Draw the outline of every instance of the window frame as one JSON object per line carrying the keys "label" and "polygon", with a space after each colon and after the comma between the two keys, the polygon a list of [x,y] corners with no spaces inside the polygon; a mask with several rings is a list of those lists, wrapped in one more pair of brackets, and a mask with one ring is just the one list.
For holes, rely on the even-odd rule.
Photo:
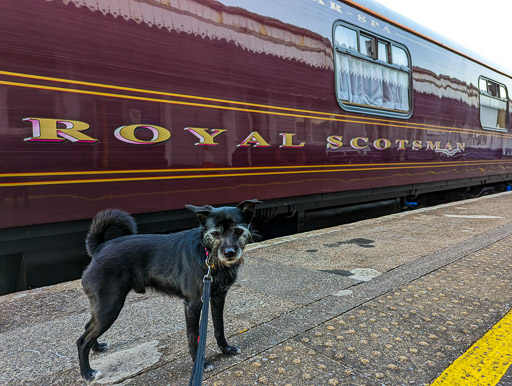
{"label": "window frame", "polygon": [[[508,132],[510,127],[509,96],[508,90],[505,84],[499,82],[485,76],[479,76],[477,86],[478,84],[479,98],[479,119],[481,128],[485,130],[495,131],[502,132]],[[505,120],[506,120],[504,128],[485,126],[482,123],[482,108],[481,95],[504,102],[506,107],[505,114]],[[493,86],[497,92],[497,93],[501,94],[501,89],[504,89],[506,94],[505,98],[495,95],[489,91],[491,87],[489,86]],[[481,85],[482,80],[486,82],[486,90],[482,90]]]}
{"label": "window frame", "polygon": [[[414,107],[413,100],[412,58],[409,51],[406,46],[388,38],[351,24],[344,21],[339,20],[334,23],[332,28],[334,60],[335,86],[335,97],[339,106],[345,111],[361,113],[395,118],[408,119],[412,116]],[[339,78],[341,71],[338,70],[339,66],[338,53],[349,55],[355,58],[403,72],[408,73],[408,89],[409,111],[405,112],[378,107],[347,102],[342,101],[339,97]],[[352,49],[339,46],[336,42],[336,29],[340,26],[352,30],[356,32],[358,46],[356,51]],[[392,47],[394,46],[402,50],[406,53],[409,66],[407,67],[392,63]],[[372,57],[366,55],[361,53],[361,35],[367,37],[373,38],[375,49]],[[378,59],[379,49],[379,42],[385,43],[387,48],[387,61]]]}

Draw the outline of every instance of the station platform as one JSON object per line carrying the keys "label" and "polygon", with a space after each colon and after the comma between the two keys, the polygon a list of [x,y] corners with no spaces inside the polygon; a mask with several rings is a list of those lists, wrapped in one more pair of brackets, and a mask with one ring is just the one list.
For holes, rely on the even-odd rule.
{"label": "station platform", "polygon": [[[225,317],[227,341],[240,347],[241,354],[231,357],[221,356],[216,346],[211,325],[208,333],[207,356],[216,368],[204,374],[204,385],[400,385],[404,384],[469,385],[512,385],[512,315],[512,191],[499,194],[417,210],[253,244],[246,249],[245,263],[238,282],[228,294]],[[88,303],[78,280],[53,286],[7,295],[0,298],[0,384],[68,385],[85,384],[80,377],[75,343],[89,317]],[[98,383],[136,385],[187,385],[192,367],[187,348],[182,301],[157,294],[139,295],[131,292],[119,318],[100,340],[109,344],[109,351],[91,355],[91,366],[104,374]]]}

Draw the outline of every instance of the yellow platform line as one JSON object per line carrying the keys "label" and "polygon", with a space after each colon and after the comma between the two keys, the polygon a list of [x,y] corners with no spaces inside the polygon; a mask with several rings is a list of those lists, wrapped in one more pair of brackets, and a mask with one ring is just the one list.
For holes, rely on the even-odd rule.
{"label": "yellow platform line", "polygon": [[502,319],[467,351],[450,365],[432,384],[432,386],[447,385],[458,385],[463,386],[480,385],[496,385],[506,372],[508,368],[512,363],[512,311],[511,311]]}

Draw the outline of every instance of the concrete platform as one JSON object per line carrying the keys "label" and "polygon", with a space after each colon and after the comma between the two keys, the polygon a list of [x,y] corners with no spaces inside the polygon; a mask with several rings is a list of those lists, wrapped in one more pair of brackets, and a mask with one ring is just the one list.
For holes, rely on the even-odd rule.
{"label": "concrete platform", "polygon": [[[246,254],[246,262],[239,281],[229,293],[226,308],[226,333],[231,343],[239,346],[243,353],[234,357],[222,357],[216,347],[210,325],[207,356],[213,360],[216,369],[203,375],[207,385],[287,384],[294,385],[371,385],[430,384],[512,309],[512,196],[510,192],[360,222],[250,245]],[[79,374],[75,342],[88,319],[88,304],[78,281],[0,297],[0,384],[83,384]],[[144,295],[130,294],[121,316],[101,340],[109,343],[110,349],[104,353],[91,355],[92,366],[105,374],[100,383],[187,385],[192,365],[186,350],[184,314],[181,301],[154,294]],[[504,385],[510,377],[510,370],[501,381]],[[502,360],[505,371],[510,362]],[[465,379],[459,384],[472,384]]]}

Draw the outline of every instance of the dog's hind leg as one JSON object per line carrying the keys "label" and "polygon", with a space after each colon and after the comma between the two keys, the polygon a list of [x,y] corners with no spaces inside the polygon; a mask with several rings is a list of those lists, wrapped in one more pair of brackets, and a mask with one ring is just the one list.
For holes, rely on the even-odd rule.
{"label": "dog's hind leg", "polygon": [[224,330],[224,325],[223,316],[225,300],[227,291],[216,294],[215,297],[212,297],[210,302],[211,306],[211,310],[215,337],[218,345],[222,352],[226,355],[235,355],[241,352],[239,348],[235,346],[229,345],[225,337]]}
{"label": "dog's hind leg", "polygon": [[90,351],[97,342],[97,340],[103,333],[107,331],[117,318],[124,304],[127,293],[127,291],[123,292],[119,292],[115,298],[102,301],[94,302],[93,311],[93,316],[88,324],[86,324],[86,330],[82,336],[77,341],[78,352],[81,374],[85,380],[92,381],[101,377],[101,372],[91,369],[89,361],[89,355]]}
{"label": "dog's hind leg", "polygon": [[87,381],[92,381],[99,378],[102,375],[98,371],[91,369],[89,361],[89,353],[92,346],[96,340],[92,337],[94,333],[93,332],[96,328],[96,322],[93,317],[86,325],[86,330],[80,337],[77,341],[78,355],[79,359],[80,371],[83,378]]}
{"label": "dog's hind leg", "polygon": [[108,350],[108,344],[104,342],[103,343],[99,343],[96,339],[93,344],[91,348],[94,352],[103,352]]}
{"label": "dog's hind leg", "polygon": [[[95,340],[91,348],[94,352],[103,352],[107,350],[108,348],[108,344],[106,343],[98,343],[97,340]],[[85,327],[86,332],[92,322],[92,318],[85,326]]]}

